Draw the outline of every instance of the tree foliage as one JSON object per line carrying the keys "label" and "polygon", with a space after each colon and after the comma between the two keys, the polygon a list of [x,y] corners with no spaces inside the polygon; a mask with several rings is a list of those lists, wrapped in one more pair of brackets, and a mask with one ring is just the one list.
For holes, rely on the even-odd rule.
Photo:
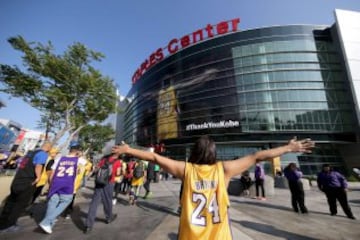
{"label": "tree foliage", "polygon": [[93,125],[88,125],[83,128],[79,133],[79,137],[78,139],[79,141],[82,145],[83,149],[87,149],[91,151],[92,152],[101,152],[101,151],[104,147],[106,143],[107,142],[114,138],[115,133],[113,129],[110,125],[104,125],[97,124]]}
{"label": "tree foliage", "polygon": [[4,64],[0,64],[0,77],[1,87],[0,91],[7,93],[15,97],[19,97],[42,112],[42,120],[49,121],[42,124],[57,130],[54,140],[55,144],[66,132],[71,136],[76,134],[85,126],[91,122],[100,122],[106,119],[108,115],[115,112],[116,100],[116,90],[113,82],[108,76],[103,76],[99,70],[95,69],[92,65],[94,61],[100,61],[104,57],[102,53],[91,50],[87,48],[82,44],[77,42],[69,46],[63,54],[56,53],[51,41],[44,45],[40,43],[28,42],[22,36],[19,36],[8,39],[13,48],[23,53],[22,60],[25,70],[21,69],[17,66],[11,66]]}

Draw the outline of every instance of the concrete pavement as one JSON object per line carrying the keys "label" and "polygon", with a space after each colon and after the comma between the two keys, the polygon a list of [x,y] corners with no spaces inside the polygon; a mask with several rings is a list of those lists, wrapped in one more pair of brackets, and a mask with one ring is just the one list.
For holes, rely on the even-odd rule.
{"label": "concrete pavement", "polygon": [[[178,206],[178,194],[180,186],[180,182],[176,180],[151,184],[154,196],[148,200],[139,200],[137,206],[128,206],[126,195],[121,195],[118,203],[114,208],[114,212],[118,214],[117,220],[110,224],[105,224],[102,206],[99,206],[97,220],[91,233],[86,235],[82,233],[84,219],[85,219],[92,193],[93,182],[89,182],[86,187],[79,193],[75,203],[76,207],[69,221],[60,217],[56,224],[51,235],[43,233],[37,226],[45,210],[45,204],[41,203],[34,206],[36,213],[34,217],[24,216],[19,219],[20,231],[15,233],[0,233],[0,239],[25,239],[29,240],[56,239],[120,239],[173,240],[177,239],[178,223],[179,219],[176,210]],[[231,202],[230,215],[234,239],[296,239],[310,240],[317,239],[353,239],[360,240],[359,220],[351,220],[346,218],[341,208],[338,209],[338,216],[329,216],[325,195],[314,188],[306,192],[306,203],[310,213],[306,215],[297,214],[292,211],[290,201],[290,192],[286,189],[275,189],[275,194],[265,201],[235,196],[230,196]],[[354,184],[348,194],[350,204],[356,218],[360,220],[360,184]],[[1,190],[5,187],[4,178],[0,177]]]}

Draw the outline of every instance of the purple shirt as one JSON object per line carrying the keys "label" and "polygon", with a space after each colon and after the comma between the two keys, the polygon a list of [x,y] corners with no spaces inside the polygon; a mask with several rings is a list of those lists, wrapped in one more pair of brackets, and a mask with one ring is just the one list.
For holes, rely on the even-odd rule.
{"label": "purple shirt", "polygon": [[285,176],[288,180],[289,181],[297,182],[302,176],[303,175],[301,171],[297,170],[289,170],[291,169],[284,171],[284,174]]}
{"label": "purple shirt", "polygon": [[265,179],[265,175],[264,170],[260,165],[256,165],[255,172],[255,179]]}
{"label": "purple shirt", "polygon": [[338,172],[334,171],[329,171],[328,173],[324,172],[320,172],[317,177],[318,187],[322,190],[326,189],[327,188],[347,188],[347,182],[344,176]]}
{"label": "purple shirt", "polygon": [[74,157],[68,157],[64,156],[62,157],[61,157],[54,171],[54,175],[51,184],[48,196],[48,198],[55,194],[67,194],[72,195],[74,192],[74,183],[77,173],[78,157],[72,156]]}

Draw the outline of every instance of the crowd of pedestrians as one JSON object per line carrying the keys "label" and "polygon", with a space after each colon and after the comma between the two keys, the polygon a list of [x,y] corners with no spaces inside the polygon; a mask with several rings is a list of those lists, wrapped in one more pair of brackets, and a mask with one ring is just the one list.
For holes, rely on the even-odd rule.
{"label": "crowd of pedestrians", "polygon": [[[325,194],[329,208],[330,215],[333,216],[337,214],[337,200],[347,217],[351,219],[355,219],[347,199],[347,192],[348,184],[346,178],[342,174],[335,170],[328,164],[324,164],[321,171],[317,174],[317,188]],[[283,170],[283,172],[278,171],[275,176],[281,178],[283,174],[287,182],[291,197],[291,204],[294,212],[299,213],[307,214],[308,210],[305,204],[305,194],[302,180],[303,174],[294,162],[290,162]],[[253,198],[261,200],[266,200],[265,195],[265,190],[264,186],[265,180],[265,175],[263,167],[259,164],[256,164],[254,174],[255,181],[252,180],[248,171],[243,172],[240,179],[242,195],[246,196],[250,196],[250,188],[255,182],[255,195]],[[261,191],[261,198],[259,189]]]}
{"label": "crowd of pedestrians", "polygon": [[[115,220],[117,215],[113,213],[113,206],[116,205],[119,194],[125,194],[129,196],[129,201],[130,205],[134,205],[140,194],[140,189],[144,188],[144,199],[148,198],[153,194],[150,190],[150,183],[156,181],[156,168],[160,169],[158,165],[156,164],[118,154],[116,150],[118,146],[116,144],[112,149],[111,154],[103,156],[97,165],[93,166],[92,162],[84,156],[80,146],[77,142],[72,143],[69,148],[69,153],[63,156],[59,154],[59,150],[46,141],[40,148],[30,152],[25,156],[19,164],[16,173],[12,182],[10,195],[6,199],[5,204],[1,212],[0,219],[0,232],[14,232],[19,230],[17,223],[18,218],[25,212],[33,216],[34,212],[32,206],[40,201],[39,196],[46,196],[46,211],[45,215],[38,225],[46,233],[51,234],[57,219],[61,214],[66,219],[70,218],[72,212],[77,191],[83,187],[90,176],[93,175],[95,180],[95,187],[88,211],[87,217],[84,222],[84,232],[89,233],[94,225],[97,209],[100,203],[102,203],[106,218],[105,220],[108,224]],[[106,168],[110,173],[104,182],[100,182],[100,178],[97,173]]]}
{"label": "crowd of pedestrians", "polygon": [[[33,151],[26,155],[20,164],[12,183],[10,192],[0,216],[0,231],[18,231],[17,220],[27,207],[37,199],[44,190],[44,186],[49,185],[45,192],[47,196],[46,214],[38,225],[46,233],[51,234],[57,219],[60,215],[69,216],[72,210],[77,191],[83,186],[90,175],[94,176],[95,187],[84,224],[84,233],[90,233],[95,223],[98,206],[102,202],[105,218],[105,222],[109,224],[115,220],[117,215],[113,213],[113,208],[117,203],[119,194],[128,194],[129,206],[134,205],[140,196],[140,190],[144,188],[144,200],[152,196],[151,183],[159,180],[162,171],[162,178],[166,181],[169,173],[182,181],[180,201],[181,210],[180,215],[179,239],[195,239],[201,236],[209,236],[205,239],[231,239],[227,211],[229,200],[227,193],[227,187],[231,178],[241,174],[241,182],[246,196],[250,196],[250,188],[253,182],[247,169],[255,165],[254,178],[257,199],[266,200],[264,183],[266,178],[264,169],[260,162],[276,157],[289,152],[310,152],[314,144],[310,139],[299,141],[293,139],[286,145],[272,149],[260,151],[254,154],[228,161],[222,162],[217,161],[215,144],[208,136],[203,136],[195,143],[188,162],[176,161],[154,152],[152,148],[147,151],[132,148],[125,144],[113,145],[110,155],[104,155],[94,167],[82,154],[81,147],[77,144],[70,145],[68,154],[62,156],[58,154],[58,150],[49,143],[44,143],[40,149]],[[347,197],[346,193],[347,185],[345,178],[325,164],[318,176],[318,185],[320,190],[324,192],[328,200],[331,215],[337,215],[336,203],[338,199],[346,215],[351,219],[355,219],[347,202]],[[295,163],[290,163],[284,170],[284,174],[288,181],[291,195],[291,204],[295,212],[308,213],[305,203],[305,195],[301,180],[302,173],[297,167]],[[194,212],[199,212],[200,205],[207,208],[208,212],[201,210],[202,214],[194,217]],[[206,221],[208,214],[212,221]]]}
{"label": "crowd of pedestrians", "polygon": [[33,198],[36,190],[36,184],[40,181],[43,167],[46,163],[48,157],[48,153],[52,147],[51,143],[45,142],[41,148],[34,151],[29,152],[23,159],[19,165],[16,173],[10,187],[10,195],[6,199],[5,204],[0,215],[0,231],[9,230],[18,230],[17,220],[29,205]]}

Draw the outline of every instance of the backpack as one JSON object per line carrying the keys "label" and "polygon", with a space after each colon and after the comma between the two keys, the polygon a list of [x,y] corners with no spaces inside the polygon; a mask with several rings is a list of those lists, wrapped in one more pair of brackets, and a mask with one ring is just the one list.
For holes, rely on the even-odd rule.
{"label": "backpack", "polygon": [[133,176],[136,178],[140,178],[144,176],[144,164],[141,162],[139,162],[135,167],[133,172]]}
{"label": "backpack", "polygon": [[110,180],[112,173],[112,165],[109,161],[108,158],[106,158],[104,163],[97,172],[95,177],[95,181],[96,185],[104,186],[108,184]]}

